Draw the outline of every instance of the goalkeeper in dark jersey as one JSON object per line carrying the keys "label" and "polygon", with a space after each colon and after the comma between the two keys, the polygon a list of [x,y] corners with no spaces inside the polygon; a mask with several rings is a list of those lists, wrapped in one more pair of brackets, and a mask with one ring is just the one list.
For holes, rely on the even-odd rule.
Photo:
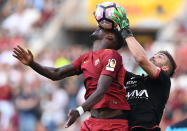
{"label": "goalkeeper in dark jersey", "polygon": [[148,130],[160,131],[159,124],[161,120],[162,114],[163,116],[163,111],[167,102],[169,95],[171,83],[170,78],[174,73],[176,66],[175,62],[171,55],[166,51],[161,51],[157,53],[149,60],[146,55],[145,51],[141,45],[137,42],[129,28],[129,21],[123,8],[119,7],[118,10],[115,10],[115,15],[118,17],[111,17],[119,26],[121,30],[122,35],[125,40],[130,51],[137,62],[148,75],[143,76],[132,74],[134,73],[127,72],[125,78],[125,86],[127,90],[127,95],[126,95],[128,102],[131,106],[131,110],[128,118],[129,122],[130,130],[133,131],[150,131]]}

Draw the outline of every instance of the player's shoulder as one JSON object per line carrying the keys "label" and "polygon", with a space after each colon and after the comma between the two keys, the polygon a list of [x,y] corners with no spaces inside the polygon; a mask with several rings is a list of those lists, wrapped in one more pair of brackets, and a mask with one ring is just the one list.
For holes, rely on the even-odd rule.
{"label": "player's shoulder", "polygon": [[171,85],[171,80],[168,73],[165,71],[161,69],[160,68],[160,72],[156,74],[158,74],[155,78],[151,78],[150,76],[150,79],[146,79],[151,82],[155,82],[160,85],[159,87],[163,89],[163,87],[170,87]]}
{"label": "player's shoulder", "polygon": [[158,79],[160,76],[163,80],[164,78],[164,81],[170,81],[170,77],[168,73],[162,69],[160,69],[160,74],[159,72]]}
{"label": "player's shoulder", "polygon": [[83,58],[89,56],[89,54],[92,52],[86,52],[86,53],[79,55]]}
{"label": "player's shoulder", "polygon": [[81,54],[77,59],[77,60],[82,61],[83,61],[87,59],[88,59],[90,52],[86,52],[88,53]]}

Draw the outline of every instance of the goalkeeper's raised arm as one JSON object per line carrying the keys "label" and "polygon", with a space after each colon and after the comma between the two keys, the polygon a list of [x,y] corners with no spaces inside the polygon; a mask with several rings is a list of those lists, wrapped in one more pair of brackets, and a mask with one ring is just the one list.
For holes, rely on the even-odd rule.
{"label": "goalkeeper's raised arm", "polygon": [[146,53],[144,49],[135,38],[132,33],[129,27],[129,21],[127,17],[125,9],[121,7],[118,7],[117,10],[114,11],[114,14],[118,17],[111,16],[111,17],[119,26],[121,30],[121,34],[124,39],[126,42],[130,51],[138,64],[143,68],[146,73],[152,77],[155,77],[157,73],[157,68],[152,62],[148,60]]}

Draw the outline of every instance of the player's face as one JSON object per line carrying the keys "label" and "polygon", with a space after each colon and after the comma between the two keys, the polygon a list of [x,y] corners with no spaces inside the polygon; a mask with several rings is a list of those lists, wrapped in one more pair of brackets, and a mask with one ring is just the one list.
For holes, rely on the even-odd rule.
{"label": "player's face", "polygon": [[100,28],[98,28],[91,34],[90,39],[91,37],[92,41],[98,40],[102,40],[106,34],[106,31]]}
{"label": "player's face", "polygon": [[99,28],[98,28],[90,35],[90,39],[94,42],[96,40],[102,39],[101,38],[102,30]]}
{"label": "player's face", "polygon": [[110,31],[99,28],[95,30],[90,37],[93,43],[94,43],[93,48],[93,50],[104,49],[115,49],[116,43],[115,45],[114,39],[115,41],[115,35]]}
{"label": "player's face", "polygon": [[162,66],[166,65],[168,59],[166,55],[162,53],[158,53],[156,54],[152,57],[150,59],[151,62],[157,66],[161,68]]}
{"label": "player's face", "polygon": [[[90,37],[93,41],[97,40],[101,40],[105,38],[110,38],[106,36],[109,34],[112,34],[108,31],[100,28],[97,28],[90,36]],[[114,35],[113,34],[113,38],[110,39],[114,39]]]}

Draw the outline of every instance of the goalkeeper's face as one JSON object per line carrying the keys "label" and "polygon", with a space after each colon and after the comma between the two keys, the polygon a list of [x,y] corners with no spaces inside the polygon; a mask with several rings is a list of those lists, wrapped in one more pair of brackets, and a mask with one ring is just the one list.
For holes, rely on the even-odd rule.
{"label": "goalkeeper's face", "polygon": [[152,57],[150,59],[151,62],[158,67],[159,67],[167,71],[168,69],[168,62],[167,64],[168,60],[168,59],[166,55],[162,53],[158,53],[156,54]]}

